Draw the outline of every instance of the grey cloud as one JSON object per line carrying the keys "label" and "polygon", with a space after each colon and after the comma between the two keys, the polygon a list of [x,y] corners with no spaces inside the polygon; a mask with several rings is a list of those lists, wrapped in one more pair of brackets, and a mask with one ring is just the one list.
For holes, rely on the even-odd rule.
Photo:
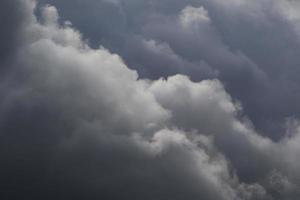
{"label": "grey cloud", "polygon": [[[221,6],[225,9],[237,10],[213,0],[211,4],[203,1],[204,8],[196,1],[176,1],[168,6],[163,2],[146,3],[142,1],[88,1],[86,5],[105,5],[119,14],[126,17],[129,12],[125,9],[142,8],[147,10],[137,10],[142,18],[133,18],[133,13],[120,22],[117,18],[114,23],[127,24],[128,32],[117,32],[117,40],[103,36],[104,46],[111,40],[112,53],[103,47],[91,49],[82,38],[81,34],[60,18],[55,8],[49,5],[40,11],[35,10],[35,0],[16,1],[17,5],[12,8],[23,10],[23,21],[11,32],[20,34],[13,41],[19,41],[10,55],[14,61],[9,63],[7,75],[1,79],[0,96],[0,156],[2,164],[0,168],[1,178],[0,182],[2,199],[162,199],[183,199],[258,200],[297,199],[299,195],[300,176],[298,159],[299,121],[291,117],[286,126],[286,133],[278,143],[259,134],[243,110],[244,100],[257,93],[253,85],[267,84],[259,92],[269,89],[270,75],[256,61],[241,50],[234,51],[223,39],[209,6]],[[255,91],[245,94],[233,84],[239,82],[244,86],[243,78],[248,78],[248,87]],[[163,76],[167,78],[156,80],[145,79],[138,74],[144,70],[144,74],[153,73],[150,77]],[[104,30],[110,32],[109,24],[99,24]],[[207,77],[216,79],[197,82],[191,81]],[[179,72],[190,75],[192,80],[184,75],[167,76]],[[129,69],[130,63],[137,68],[138,72]],[[126,51],[119,46],[118,39],[124,44]],[[242,9],[245,4],[236,5],[232,5]],[[234,100],[240,94],[241,102]],[[120,53],[124,60],[118,55],[112,52]],[[137,32],[131,35],[128,30]],[[35,12],[40,16],[36,20]],[[5,0],[0,5],[6,6]]]}
{"label": "grey cloud", "polygon": [[20,42],[18,39],[20,28],[22,25],[23,20],[26,16],[23,12],[23,10],[17,8],[21,8],[21,4],[16,1],[11,1],[5,0],[1,2],[0,19],[1,32],[0,37],[1,38],[0,43],[0,67],[1,65],[0,72],[1,74],[5,73],[6,69],[11,61],[13,55]]}
{"label": "grey cloud", "polygon": [[[55,22],[58,18],[54,7],[47,6],[42,13],[44,25],[37,23],[32,14],[31,1],[26,2],[30,20],[22,32],[23,43],[15,54],[14,70],[11,70],[9,78],[2,81],[6,87],[2,89],[1,110],[1,159],[4,163],[1,167],[1,198],[6,199],[17,199],[26,197],[32,199],[79,199],[83,198],[94,199],[104,198],[108,199],[131,198],[151,199],[155,198],[174,199],[198,198],[213,199],[230,199],[238,195],[234,188],[236,187],[227,169],[227,162],[221,155],[209,153],[198,147],[194,139],[186,137],[186,133],[169,127],[168,122],[172,114],[158,103],[153,93],[146,89],[153,83],[143,80],[139,80],[136,72],[129,70],[119,57],[110,53],[104,49],[92,50],[82,42],[79,33],[67,26],[60,26]],[[205,139],[202,145],[207,146],[211,145]],[[201,140],[196,141],[201,144]]]}
{"label": "grey cloud", "polygon": [[[299,117],[299,111],[297,107],[299,88],[298,68],[299,58],[299,27],[297,10],[300,4],[295,1],[288,1],[284,0],[276,1],[269,0],[257,1],[232,1],[226,2],[218,0],[209,1],[205,0],[163,1],[86,1],[69,1],[43,0],[55,5],[62,11],[63,19],[73,20],[75,26],[81,30],[86,38],[91,39],[91,44],[100,44],[119,54],[130,68],[137,69],[140,76],[154,79],[180,73],[190,76],[193,80],[198,81],[208,78],[218,78],[224,83],[227,91],[236,99],[242,102],[245,112],[262,134],[277,140],[283,137],[284,123],[287,117]],[[198,25],[198,29],[193,28],[184,30],[178,23],[178,18],[180,14],[187,6],[197,8],[203,7],[207,12],[211,23]],[[153,40],[160,44],[168,45],[178,59],[171,59],[161,54],[155,54],[144,46],[144,40],[149,41]],[[77,12],[85,14],[79,16]]]}

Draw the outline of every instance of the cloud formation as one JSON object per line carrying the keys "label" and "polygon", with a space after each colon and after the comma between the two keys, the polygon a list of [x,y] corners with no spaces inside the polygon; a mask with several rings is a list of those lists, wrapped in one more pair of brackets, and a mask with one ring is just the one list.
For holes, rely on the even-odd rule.
{"label": "cloud formation", "polygon": [[[291,4],[284,1],[272,4],[273,13],[261,13],[261,6],[269,1],[246,3],[242,1],[229,1],[225,4],[220,1],[170,1],[146,3],[142,1],[101,1],[93,3],[106,6],[117,13],[111,23],[125,23],[123,27],[100,24],[103,30],[112,33],[114,28],[129,28],[121,35],[113,35],[103,40],[112,50],[103,47],[91,48],[79,31],[72,27],[71,23],[61,20],[55,7],[48,5],[38,8],[35,0],[2,0],[0,4],[0,9],[9,10],[18,23],[11,24],[5,20],[1,24],[7,32],[0,36],[4,45],[1,51],[1,67],[6,69],[0,83],[0,156],[1,160],[0,173],[1,199],[124,199],[151,199],[260,200],[296,200],[300,193],[299,153],[300,123],[294,116],[286,120],[285,132],[279,141],[275,141],[254,129],[256,124],[251,122],[251,112],[256,113],[261,105],[248,96],[267,91],[273,93],[262,97],[267,99],[281,94],[272,90],[278,82],[273,79],[273,69],[262,68],[257,56],[248,56],[252,49],[246,45],[245,50],[237,39],[233,40],[235,33],[226,38],[220,33],[230,27],[218,27],[218,20],[226,20],[225,26],[244,26],[240,21],[246,20],[269,19],[269,15],[285,20],[282,24],[297,32],[297,14]],[[132,8],[137,8],[137,19],[127,15]],[[287,85],[298,83],[292,79],[283,79],[281,83],[291,80]],[[239,15],[223,16],[225,10]],[[247,92],[243,93],[238,83],[247,88]],[[244,104],[249,106],[250,111],[243,111]],[[266,41],[266,46],[278,44]],[[127,16],[121,22],[118,16]],[[156,80],[151,78],[159,76],[165,77]],[[270,109],[280,101],[276,99]],[[255,11],[256,15],[249,15],[250,11]],[[259,107],[254,109],[252,103]]]}
{"label": "cloud formation", "polygon": [[226,90],[236,99],[243,103],[244,111],[254,124],[260,133],[278,141],[283,135],[286,119],[292,116],[298,118],[300,112],[297,105],[299,100],[299,55],[299,2],[292,0],[255,0],[250,2],[243,0],[236,1],[206,0],[170,0],[162,1],[156,0],[150,1],[124,0],[75,1],[44,0],[40,2],[53,4],[61,10],[63,19],[72,20],[74,26],[79,28],[94,47],[102,45],[121,56],[129,67],[137,70],[141,77],[155,79],[179,73],[190,76],[194,82],[212,78],[219,78],[225,85]]}

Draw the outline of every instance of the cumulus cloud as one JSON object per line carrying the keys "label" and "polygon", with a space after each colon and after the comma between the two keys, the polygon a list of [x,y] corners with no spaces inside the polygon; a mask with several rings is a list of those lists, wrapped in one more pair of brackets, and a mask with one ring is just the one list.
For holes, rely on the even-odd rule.
{"label": "cumulus cloud", "polygon": [[[111,51],[104,47],[92,48],[70,22],[63,22],[55,7],[47,4],[40,8],[34,0],[5,1],[0,2],[0,9],[11,9],[17,23],[13,26],[5,19],[2,24],[6,31],[0,38],[10,48],[8,52],[1,50],[0,64],[7,69],[0,81],[0,156],[1,160],[0,173],[1,199],[152,199],[190,199],[221,200],[296,199],[299,195],[300,175],[298,171],[300,163],[297,159],[299,153],[300,124],[294,116],[286,122],[286,134],[277,142],[257,132],[254,125],[244,112],[242,107],[249,96],[238,89],[237,80],[241,81],[241,85],[253,89],[250,94],[264,91],[264,87],[256,89],[252,86],[263,82],[268,89],[270,77],[267,69],[261,68],[259,62],[241,51],[236,51],[224,41],[232,40],[231,36],[224,39],[214,20],[222,20],[214,9],[227,9],[233,11],[246,8],[260,13],[261,5],[256,2],[247,4],[243,1],[231,1],[227,4],[215,0],[198,5],[197,1],[179,1],[165,8],[166,3],[154,1],[152,5],[141,1],[98,1],[113,10],[119,10],[117,15],[126,16],[132,7],[144,8],[145,12],[138,13],[142,19],[130,19],[126,22],[115,19],[115,23],[134,24],[146,24],[140,27],[131,27],[136,34],[125,32],[123,36],[117,36],[129,49],[125,52],[121,44],[117,50],[117,39]],[[275,16],[281,16],[295,26],[292,22],[296,17],[291,10],[287,16],[283,14],[289,4],[275,4]],[[238,12],[241,18],[254,19],[258,16],[243,12]],[[164,65],[164,69],[153,67],[153,63]],[[227,15],[223,20],[237,20]],[[247,77],[248,85],[240,80]],[[155,80],[150,79],[156,76],[165,77]],[[180,75],[173,75],[179,72],[192,76]],[[144,76],[138,73],[144,70]],[[202,80],[208,77],[215,79]]]}
{"label": "cumulus cloud", "polygon": [[[279,140],[283,135],[286,118],[291,117],[299,118],[299,111],[297,107],[299,99],[299,67],[299,5],[298,1],[281,0],[277,1],[271,0],[240,1],[232,0],[228,1],[214,0],[194,0],[138,1],[134,0],[126,1],[122,0],[114,1],[75,1],[41,0],[42,3],[49,2],[57,6],[62,12],[63,19],[72,20],[75,26],[79,28],[94,47],[100,44],[121,56],[129,67],[138,71],[139,76],[154,79],[179,73],[189,75],[195,82],[211,78],[219,78],[225,85],[226,90],[236,99],[243,102],[244,110],[261,134],[266,135],[274,140]],[[171,51],[160,53],[155,53],[146,46],[144,41],[155,41],[159,50],[161,45],[169,47]],[[84,15],[77,15],[79,11]]]}

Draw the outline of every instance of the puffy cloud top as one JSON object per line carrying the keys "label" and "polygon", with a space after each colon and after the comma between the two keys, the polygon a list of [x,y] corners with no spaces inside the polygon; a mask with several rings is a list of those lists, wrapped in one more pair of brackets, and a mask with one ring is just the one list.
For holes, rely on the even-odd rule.
{"label": "puffy cloud top", "polygon": [[[300,132],[297,109],[292,102],[299,97],[291,92],[298,90],[298,80],[295,76],[297,57],[279,40],[273,40],[270,35],[284,39],[292,35],[291,49],[298,50],[298,28],[297,3],[293,1],[219,1],[163,1],[115,1],[81,2],[82,6],[103,6],[109,10],[91,20],[99,20],[99,28],[109,31],[96,37],[89,26],[81,29],[85,34],[91,36],[92,41],[98,40],[103,44],[99,48],[91,47],[78,30],[73,27],[72,23],[61,18],[56,7],[46,4],[40,7],[35,0],[3,0],[0,4],[0,10],[9,9],[13,20],[19,23],[12,24],[5,19],[0,21],[4,31],[0,36],[0,42],[10,47],[6,52],[0,46],[0,65],[4,75],[0,78],[0,173],[1,199],[146,199],[181,200],[185,199],[226,200],[288,200],[297,199],[300,194],[299,152]],[[67,16],[69,8],[75,9],[79,2],[69,5],[67,1],[48,1],[57,4]],[[75,14],[74,25],[80,28],[86,24],[82,20],[91,13]],[[285,120],[285,129],[273,129],[281,133],[278,139],[267,133],[275,126],[282,126]],[[110,16],[112,10],[117,11],[111,23],[104,16]],[[289,28],[273,34],[269,33],[283,27]],[[256,33],[257,38],[248,37],[249,33]],[[136,9],[136,16],[132,16],[132,9]],[[278,52],[284,53],[270,60]],[[275,47],[266,53],[265,48]],[[286,69],[280,67],[285,62]]]}

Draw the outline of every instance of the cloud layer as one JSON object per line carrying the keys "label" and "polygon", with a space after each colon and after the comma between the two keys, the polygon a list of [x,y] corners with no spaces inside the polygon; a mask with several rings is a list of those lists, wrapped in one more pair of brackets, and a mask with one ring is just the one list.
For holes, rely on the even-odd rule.
{"label": "cloud layer", "polygon": [[[218,0],[208,1],[153,1],[147,3],[143,1],[88,1],[84,3],[74,2],[73,7],[68,7],[68,1],[52,2],[62,9],[75,9],[79,5],[104,7],[99,17],[109,16],[111,10],[115,13],[110,22],[101,18],[96,32],[89,32],[91,27],[83,28],[84,33],[90,36],[93,41],[99,40],[106,47],[92,48],[69,22],[61,19],[55,7],[48,5],[40,7],[32,0],[2,0],[0,4],[1,11],[11,15],[12,21],[4,19],[0,21],[4,31],[1,37],[0,63],[3,74],[0,86],[0,177],[1,199],[137,199],[151,200],[155,199],[256,200],[296,200],[300,194],[299,152],[300,128],[296,103],[298,96],[290,94],[298,89],[298,80],[295,76],[298,56],[288,49],[298,50],[297,2],[277,1],[229,1],[225,3]],[[271,130],[273,126],[281,126],[285,120],[285,127],[278,140],[274,141],[275,136],[255,130]],[[85,17],[74,16],[78,27],[83,26]],[[261,34],[251,40],[245,40],[255,32]],[[290,43],[283,45],[287,35],[292,38]],[[288,92],[285,101],[281,102],[284,92]],[[100,36],[93,35],[101,29]],[[283,40],[273,40],[270,35]],[[284,71],[281,62],[286,62]],[[252,120],[263,113],[263,117]]]}
{"label": "cloud layer", "polygon": [[299,70],[298,66],[300,49],[299,44],[299,2],[292,0],[255,0],[250,2],[243,0],[231,0],[226,2],[219,0],[171,0],[161,1],[121,0],[75,1],[44,0],[40,2],[55,4],[62,13],[62,19],[71,20],[74,25],[79,28],[94,47],[102,45],[121,56],[129,67],[137,70],[140,76],[154,79],[179,73],[189,75],[195,82],[210,78],[219,78],[225,85],[227,91],[236,99],[243,102],[244,111],[262,135],[266,135],[277,141],[283,136],[286,119],[291,116],[298,118],[300,112],[297,105],[299,101]]}

